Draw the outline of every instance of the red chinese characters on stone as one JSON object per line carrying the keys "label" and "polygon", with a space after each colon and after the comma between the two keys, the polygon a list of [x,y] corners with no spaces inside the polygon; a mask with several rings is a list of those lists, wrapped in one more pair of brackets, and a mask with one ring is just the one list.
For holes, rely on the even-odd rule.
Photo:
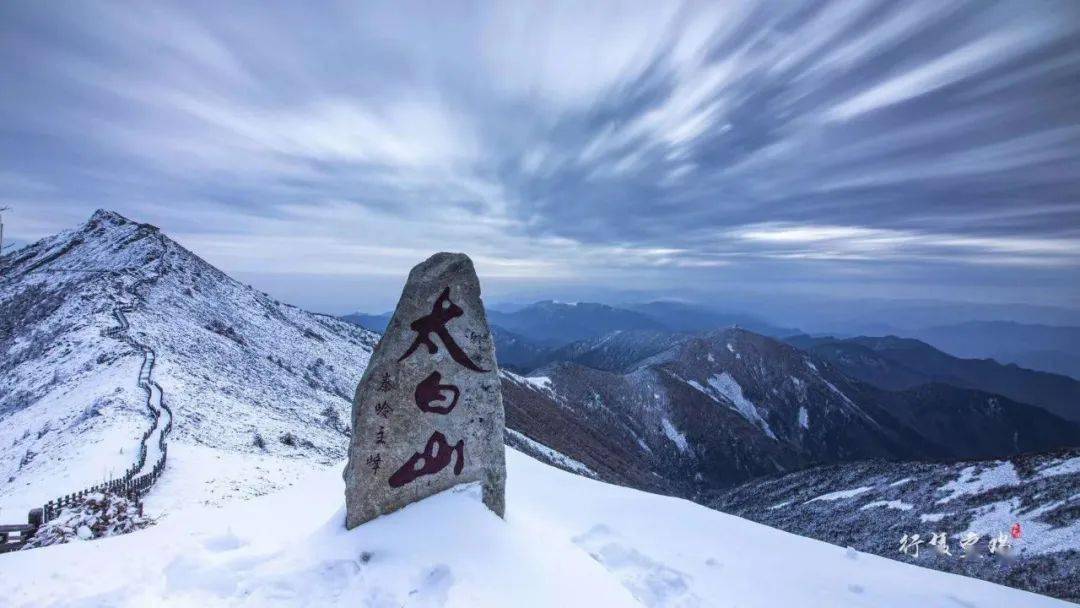
{"label": "red chinese characters on stone", "polygon": [[[447,328],[448,322],[463,315],[465,311],[450,299],[450,287],[445,287],[435,301],[430,313],[413,321],[409,327],[418,334],[406,351],[397,361],[403,361],[424,345],[430,354],[438,353],[438,347],[432,336],[437,336],[453,360],[464,367],[477,372],[488,372],[473,361],[454,339]],[[454,475],[460,475],[464,467],[464,438],[452,446],[442,432],[434,431],[428,441],[423,452],[415,452],[409,460],[390,476],[388,482],[391,487],[400,487],[410,483],[420,477],[438,473],[448,466],[457,454],[453,469]],[[455,408],[461,395],[459,387],[452,384],[441,384],[443,376],[439,371],[433,371],[415,387],[414,400],[421,412],[443,415],[449,415]],[[474,345],[486,339],[486,334],[471,332],[469,338]]]}
{"label": "red chinese characters on stone", "polygon": [[464,466],[464,440],[459,440],[454,446],[450,446],[446,438],[441,432],[435,431],[428,440],[424,452],[416,452],[404,465],[391,475],[388,482],[391,487],[401,487],[420,477],[437,473],[449,465],[456,452],[457,456],[453,471],[455,475],[460,475]]}
{"label": "red chinese characters on stone", "polygon": [[[457,386],[449,384],[439,384],[441,380],[441,375],[438,371],[434,371],[417,386],[414,395],[416,404],[421,411],[445,415],[451,412],[456,405],[461,392]],[[431,405],[437,401],[441,402],[447,400],[442,391],[453,393],[449,405]]]}
{"label": "red chinese characters on stone", "polygon": [[438,348],[431,338],[431,334],[437,335],[453,359],[462,366],[477,372],[485,372],[490,371],[481,368],[473,362],[454,340],[446,327],[447,322],[464,314],[463,309],[452,302],[449,297],[450,287],[446,287],[435,301],[431,313],[417,319],[410,324],[410,328],[417,333],[417,337],[407,350],[397,361],[402,361],[411,355],[422,345],[426,346],[430,355],[438,352]]}

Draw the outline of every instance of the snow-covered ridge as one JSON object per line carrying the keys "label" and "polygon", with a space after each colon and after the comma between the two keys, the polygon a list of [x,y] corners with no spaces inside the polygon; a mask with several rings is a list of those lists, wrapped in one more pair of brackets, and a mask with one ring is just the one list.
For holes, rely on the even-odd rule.
{"label": "snow-covered ridge", "polygon": [[549,447],[544,445],[513,429],[505,429],[508,436],[508,445],[522,444],[522,451],[536,454],[545,462],[561,468],[565,470],[590,477],[596,477],[596,473],[582,463],[556,451]]}
{"label": "snow-covered ridge", "polygon": [[25,511],[52,498],[120,475],[133,461],[147,424],[145,396],[134,383],[144,358],[138,348],[100,335],[113,324],[112,310],[128,300],[131,287],[143,280],[128,317],[131,337],[155,351],[154,376],[175,416],[166,471],[147,499],[150,515],[191,502],[220,503],[232,497],[263,493],[291,482],[311,467],[327,467],[345,455],[351,397],[378,336],[328,316],[311,314],[279,302],[232,279],[149,226],[101,210],[82,227],[43,240],[3,257],[0,299],[0,373],[0,480],[0,520],[25,520]]}

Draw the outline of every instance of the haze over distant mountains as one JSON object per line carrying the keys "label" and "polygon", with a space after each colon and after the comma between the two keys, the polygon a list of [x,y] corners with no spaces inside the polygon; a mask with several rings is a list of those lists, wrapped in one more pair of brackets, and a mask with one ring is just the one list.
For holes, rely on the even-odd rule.
{"label": "haze over distant mountains", "polygon": [[[1072,319],[1070,311],[1048,307],[927,303],[906,307],[867,299],[865,306],[881,315],[881,321],[867,321],[867,310],[842,306],[823,317],[809,317],[809,325],[802,328],[769,320],[777,317],[717,310],[698,304],[670,301],[657,301],[610,305],[598,303],[565,303],[548,300],[506,309],[491,309],[489,315],[496,338],[501,364],[523,371],[563,357],[557,350],[582,350],[586,346],[569,344],[599,339],[616,331],[653,332],[667,333],[708,331],[728,327],[740,327],[763,335],[781,338],[800,335],[846,338],[892,335],[918,339],[946,354],[961,358],[995,359],[998,363],[1013,364],[1029,369],[1080,378],[1080,326],[1064,326],[997,320],[931,325],[918,324],[953,319],[964,311],[990,318],[1014,314],[1027,318]],[[391,313],[373,314],[358,312],[341,317],[368,329],[382,332]],[[847,324],[829,316],[845,309]],[[835,327],[829,332],[821,327]]]}
{"label": "haze over distant mountains", "polygon": [[1013,364],[1005,365],[991,359],[968,359],[951,356],[921,341],[893,336],[839,339],[830,337],[815,338],[803,335],[787,338],[788,343],[827,359],[850,376],[889,390],[904,390],[932,382],[941,382],[993,392],[1024,402],[1035,404],[1068,419],[1080,421],[1080,382],[1068,376],[1026,369]]}
{"label": "haze over distant mountains", "polygon": [[[637,335],[648,335],[650,331],[662,342],[671,342],[666,337],[669,333],[704,331],[727,327],[738,326],[767,336],[780,337],[799,333],[799,329],[776,326],[750,315],[719,312],[691,304],[659,301],[626,305],[619,307],[596,303],[565,303],[548,300],[534,303],[511,311],[493,309],[487,312],[495,338],[500,365],[521,371],[528,371],[551,361],[565,360],[568,350],[581,350],[588,347],[574,343],[597,340],[616,332],[633,332]],[[373,331],[382,332],[389,321],[391,312],[380,314],[352,313],[341,318]]]}
{"label": "haze over distant mountains", "polygon": [[[669,301],[656,301],[618,306],[589,302],[567,303],[548,300],[510,309],[490,308],[488,315],[493,324],[542,344],[558,345],[599,336],[618,330],[704,331],[729,326],[739,326],[765,335],[782,336],[799,333],[799,329],[774,325],[749,314],[719,312],[699,305]],[[376,331],[383,331],[391,313],[369,314],[357,312],[342,317]]]}
{"label": "haze over distant mountains", "polygon": [[1002,321],[1025,324],[1060,326],[1080,326],[1080,309],[1028,303],[1001,303],[911,299],[857,298],[814,296],[779,292],[772,296],[746,296],[736,293],[722,299],[723,305],[735,310],[752,311],[755,315],[772,321],[783,320],[786,325],[797,326],[810,333],[819,334],[827,333],[840,336],[893,334],[904,335],[918,329],[954,325],[977,321]]}
{"label": "haze over distant mountains", "polygon": [[1080,379],[1080,326],[1063,326],[1019,323],[1008,321],[972,321],[953,325],[937,326],[913,331],[909,334],[945,351],[960,357],[977,358],[992,358],[1004,363],[1014,363],[1022,367],[1067,375]]}

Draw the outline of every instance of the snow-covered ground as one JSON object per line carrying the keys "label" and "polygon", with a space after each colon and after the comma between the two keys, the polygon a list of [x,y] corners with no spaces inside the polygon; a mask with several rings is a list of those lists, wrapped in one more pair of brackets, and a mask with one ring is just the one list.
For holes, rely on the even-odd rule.
{"label": "snow-covered ground", "polygon": [[343,527],[343,485],[338,468],[310,473],[293,487],[268,496],[221,507],[187,506],[152,528],[118,537],[1,555],[5,606],[192,606],[507,607],[616,607],[937,606],[1067,606],[1064,602],[972,579],[926,569],[795,536],[677,499],[644,493],[572,475],[508,449],[507,519],[500,520],[484,508],[475,489],[463,485],[347,532]]}
{"label": "snow-covered ground", "polygon": [[55,332],[59,336],[36,356],[23,357],[18,345],[6,354],[17,364],[0,375],[0,484],[0,524],[24,523],[28,509],[42,506],[46,501],[122,475],[136,461],[142,432],[150,425],[145,393],[136,383],[143,361],[142,353],[133,351],[121,341],[101,335],[101,331],[115,326],[111,302],[104,302],[94,311],[98,303],[74,297],[68,299],[57,317],[58,330],[44,324],[35,331],[35,338]]}

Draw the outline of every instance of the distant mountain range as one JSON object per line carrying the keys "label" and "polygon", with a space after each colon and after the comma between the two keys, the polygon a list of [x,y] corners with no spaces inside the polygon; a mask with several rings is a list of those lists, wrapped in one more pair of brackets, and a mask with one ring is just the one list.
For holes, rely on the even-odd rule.
{"label": "distant mountain range", "polygon": [[[563,360],[567,353],[587,348],[587,344],[605,339],[614,332],[692,333],[734,327],[777,338],[804,335],[798,328],[774,324],[752,315],[716,311],[700,305],[669,301],[624,304],[619,306],[594,303],[567,303],[541,301],[510,311],[491,310],[489,315],[500,356],[500,364],[519,372],[527,372],[554,360]],[[846,329],[824,337],[852,338],[867,335],[895,334],[917,339],[957,358],[994,359],[1002,363],[1014,363],[1024,368],[1080,378],[1080,327],[1025,324],[1006,321],[980,321],[902,330],[884,322],[854,321]],[[341,318],[374,331],[383,332],[391,313],[372,314],[357,312]],[[984,306],[973,310],[998,310],[993,307]]]}
{"label": "distant mountain range", "polygon": [[[724,315],[683,304],[655,302],[641,305],[637,310],[621,309],[603,305],[541,302],[509,314],[493,312],[492,317],[529,333],[509,330],[503,325],[492,326],[500,365],[526,375],[558,362],[574,363],[602,371],[627,372],[640,362],[713,328],[712,323],[747,323],[772,331],[772,336],[781,336],[785,330],[750,318]],[[892,336],[839,338],[790,335],[784,340],[833,364],[847,376],[890,391],[909,390],[932,382],[996,393],[1022,403],[1035,405],[1063,418],[1080,423],[1080,382],[1068,376],[1026,369],[1013,364],[1005,365],[988,358],[970,359],[954,356],[916,339]],[[1052,332],[1039,326],[993,323],[941,328],[941,335],[969,335],[985,325],[986,335],[1044,333],[1043,340],[1033,342],[1056,348],[1068,348],[1069,328],[1060,328],[1066,339],[1051,338]],[[357,314],[344,318],[379,332],[384,326],[389,316]],[[575,336],[587,336],[555,347],[549,328],[566,320],[568,326],[557,332],[562,341]],[[588,323],[600,319],[600,327],[616,329],[600,335],[588,329]],[[992,338],[981,337],[981,342],[990,342]]]}
{"label": "distant mountain range", "polygon": [[385,332],[386,327],[390,322],[392,314],[391,312],[380,314],[369,314],[357,312],[341,316],[342,320],[349,322],[380,334]]}
{"label": "distant mountain range", "polygon": [[741,313],[715,311],[700,305],[667,301],[654,301],[641,304],[629,304],[629,308],[645,314],[659,321],[662,325],[671,330],[685,332],[708,331],[730,327],[737,327],[770,337],[780,337],[800,333],[797,328],[774,325],[755,316]]}
{"label": "distant mountain range", "polygon": [[972,321],[983,322],[1011,322],[1049,326],[1072,327],[1080,326],[1080,309],[1036,304],[962,302],[918,299],[847,298],[791,293],[767,297],[750,297],[733,294],[725,299],[726,305],[736,310],[751,311],[756,316],[774,320],[783,319],[785,323],[799,326],[806,332],[814,335],[827,334],[839,336],[895,334],[923,338],[915,333],[920,329],[961,325]]}
{"label": "distant mountain range", "polygon": [[[552,362],[526,378],[513,376],[503,386],[509,421],[526,435],[603,473],[607,462],[621,463],[610,480],[621,483],[649,483],[645,488],[692,497],[702,489],[728,486],[758,476],[800,469],[818,463],[851,461],[865,458],[918,459],[985,458],[1080,444],[1080,427],[1042,409],[986,392],[939,383],[924,384],[907,390],[889,391],[849,377],[826,359],[771,338],[736,328],[685,337],[659,352],[640,351],[641,360],[631,361],[620,348],[606,371],[573,362]],[[610,339],[618,343],[623,336],[648,336],[639,332],[621,332]]]}
{"label": "distant mountain range", "polygon": [[[784,358],[801,357],[841,378],[828,380],[820,394],[837,398],[832,388],[853,383],[843,396],[857,403],[863,415],[852,418],[876,421],[842,439],[831,435],[821,443],[839,446],[837,454],[812,445],[783,446],[784,440],[762,443],[768,453],[725,458],[727,469],[710,474],[696,470],[710,485],[813,463],[845,460],[857,453],[864,457],[993,457],[1017,452],[1009,424],[1024,429],[1038,418],[1036,435],[1050,429],[1041,412],[1076,423],[1080,421],[1080,383],[1069,377],[1004,365],[988,359],[961,359],[917,340],[893,337],[832,338],[795,335],[785,340],[804,352],[789,353],[768,337],[747,330],[693,331],[712,322],[755,321],[724,316],[684,304],[652,303],[633,310],[602,305],[541,302],[510,313],[492,313],[492,318],[528,332],[529,336],[494,325],[497,357],[504,368],[530,376],[547,378],[565,401],[590,403],[610,392],[608,400],[630,405],[624,415],[634,418],[634,409],[649,408],[641,402],[641,379],[647,377],[665,391],[653,391],[654,398],[675,408],[718,397],[710,379],[744,399],[719,396],[720,401],[738,403],[747,420],[725,423],[729,429],[749,421],[772,431],[811,417],[813,399],[803,408],[766,403],[803,381],[798,375],[774,372]],[[720,357],[728,358],[737,338],[771,352],[741,378],[725,364],[711,371],[680,372],[676,375],[701,390],[685,392],[686,382],[671,387],[668,370],[689,347],[730,335],[721,349],[711,345],[713,363]],[[977,418],[1003,404],[1005,409],[989,417],[993,439],[950,439],[947,433],[978,428]],[[551,326],[567,323],[557,334],[561,340],[595,333],[587,323],[602,319],[601,327],[617,329],[557,346],[543,346],[538,338],[552,335]],[[670,447],[667,433],[655,434],[645,428],[622,439],[648,443],[650,434],[661,443],[658,452]],[[1066,434],[1038,446],[1080,445],[1080,434]],[[666,420],[652,419],[654,429],[673,430],[676,416]],[[915,433],[913,437],[898,438],[882,429]],[[941,446],[967,443],[969,450],[951,451]],[[383,317],[367,317],[368,324],[375,330]],[[745,367],[742,352],[730,364]],[[874,407],[893,422],[880,422]],[[705,442],[717,441],[719,433],[712,433]],[[865,451],[853,446],[865,441]],[[1032,416],[1008,413],[1025,411]],[[726,452],[714,446],[708,450]]]}
{"label": "distant mountain range", "polygon": [[578,340],[602,335],[619,330],[657,330],[668,329],[660,320],[641,312],[595,303],[583,303],[569,304],[550,301],[542,301],[513,312],[501,312],[493,309],[489,315],[490,323],[546,346],[558,346]]}
{"label": "distant mountain range", "polygon": [[1080,382],[1067,376],[1025,369],[1014,364],[1003,365],[992,359],[965,359],[952,356],[918,340],[893,336],[838,339],[830,337],[815,338],[803,335],[786,338],[787,342],[830,361],[847,375],[889,390],[905,390],[935,381],[1000,394],[1014,400],[1039,406],[1061,417],[1080,423]]}
{"label": "distant mountain range", "polygon": [[[488,310],[488,317],[492,327],[500,365],[523,373],[553,361],[567,360],[568,354],[588,348],[597,341],[619,332],[628,332],[636,336],[655,335],[661,342],[672,342],[664,337],[669,334],[707,331],[736,326],[769,336],[780,337],[799,333],[798,329],[775,326],[749,315],[716,312],[700,306],[682,303],[657,301],[618,307],[595,303],[564,303],[552,301],[540,301],[512,311]],[[340,318],[376,332],[383,332],[392,313],[371,314],[357,312]]]}
{"label": "distant mountain range", "polygon": [[1080,379],[1080,327],[1017,323],[1006,321],[974,321],[958,324],[937,326],[911,331],[909,335],[920,339],[944,351],[960,357],[975,358],[992,358],[1005,363],[1014,363],[1023,367],[1065,375]]}

